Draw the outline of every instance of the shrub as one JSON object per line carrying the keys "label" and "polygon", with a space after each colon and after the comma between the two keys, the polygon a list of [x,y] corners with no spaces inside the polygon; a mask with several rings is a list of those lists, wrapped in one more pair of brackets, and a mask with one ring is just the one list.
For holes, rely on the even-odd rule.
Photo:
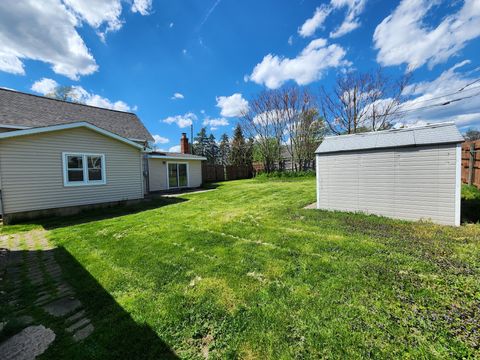
{"label": "shrub", "polygon": [[255,178],[258,180],[274,180],[283,179],[285,180],[301,178],[308,178],[315,177],[315,171],[313,170],[309,170],[305,171],[296,171],[298,172],[290,171],[274,171],[269,173],[263,172],[256,175]]}

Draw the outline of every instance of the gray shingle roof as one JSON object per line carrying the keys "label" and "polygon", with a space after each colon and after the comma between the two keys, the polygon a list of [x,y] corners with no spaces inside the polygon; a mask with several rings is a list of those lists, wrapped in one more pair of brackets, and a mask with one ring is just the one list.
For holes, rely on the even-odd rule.
{"label": "gray shingle roof", "polygon": [[465,140],[453,122],[446,122],[418,127],[414,127],[405,129],[397,129],[382,131],[355,134],[326,137],[316,151],[316,153],[324,153],[384,148],[406,146],[415,146],[432,144],[453,143],[459,143]]}
{"label": "gray shingle roof", "polygon": [[128,139],[154,141],[151,135],[140,120],[135,114],[131,113],[90,106],[82,104],[72,103],[35,95],[0,88],[0,125],[30,127],[39,127],[84,121]]}

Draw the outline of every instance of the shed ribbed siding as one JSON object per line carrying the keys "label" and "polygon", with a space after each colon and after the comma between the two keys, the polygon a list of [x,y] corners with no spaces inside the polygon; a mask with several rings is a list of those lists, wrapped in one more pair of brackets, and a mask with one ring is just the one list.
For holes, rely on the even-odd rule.
{"label": "shed ribbed siding", "polygon": [[[137,199],[143,197],[143,177],[141,167],[141,154],[140,150],[119,141],[85,128],[71,129],[17,137],[0,140],[0,171],[2,182],[2,192],[5,214],[27,211],[93,204],[116,201]],[[106,185],[76,186],[65,187],[63,177],[62,152],[79,153],[97,153],[105,155],[106,175]]]}
{"label": "shed ribbed siding", "polygon": [[358,211],[409,220],[428,219],[442,224],[456,225],[457,169],[457,144],[412,147],[317,154],[317,195],[318,207],[323,209],[349,211]]}
{"label": "shed ribbed siding", "polygon": [[202,185],[202,169],[200,160],[179,160],[171,159],[149,158],[149,177],[150,191],[157,191],[168,190],[167,177],[167,163],[188,163],[189,179],[189,187],[193,188],[198,187]]}

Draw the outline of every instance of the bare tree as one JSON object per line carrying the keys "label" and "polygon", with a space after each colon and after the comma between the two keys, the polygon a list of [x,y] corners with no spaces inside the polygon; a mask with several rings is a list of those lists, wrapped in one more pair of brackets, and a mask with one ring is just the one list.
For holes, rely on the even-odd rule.
{"label": "bare tree", "polygon": [[314,99],[307,88],[301,88],[293,86],[274,90],[265,91],[250,101],[250,107],[243,117],[243,126],[249,136],[255,139],[257,153],[262,160],[266,171],[272,171],[283,159],[282,152],[286,149],[292,161],[292,170],[302,170],[311,166],[315,149],[311,150],[315,143],[318,147],[321,140],[318,129],[322,129],[321,133],[323,136],[323,121],[319,117],[315,106]]}
{"label": "bare tree", "polygon": [[254,98],[249,103],[249,109],[245,111],[241,119],[242,123],[242,127],[245,131],[248,137],[254,138],[256,150],[262,160],[265,171],[269,172],[275,170],[275,165],[281,158],[281,146],[284,135],[284,124],[282,110],[280,103],[280,99],[276,90],[264,91]]}
{"label": "bare tree", "polygon": [[71,86],[64,86],[60,85],[56,87],[49,93],[45,96],[60,100],[72,102],[79,102],[79,95],[75,88]]}
{"label": "bare tree", "polygon": [[385,75],[379,68],[376,72],[362,73],[352,72],[339,76],[332,91],[328,92],[322,87],[320,92],[319,103],[320,111],[326,122],[330,131],[335,134],[348,134],[367,131],[376,131],[390,128],[402,101],[402,93],[410,78],[409,74],[395,80]]}
{"label": "bare tree", "polygon": [[284,142],[292,161],[293,170],[305,170],[312,167],[315,151],[322,139],[324,134],[324,127],[323,120],[319,116],[318,111],[315,106],[314,99],[308,88],[288,87],[280,90],[278,93],[282,110],[284,126],[284,134],[286,138]]}

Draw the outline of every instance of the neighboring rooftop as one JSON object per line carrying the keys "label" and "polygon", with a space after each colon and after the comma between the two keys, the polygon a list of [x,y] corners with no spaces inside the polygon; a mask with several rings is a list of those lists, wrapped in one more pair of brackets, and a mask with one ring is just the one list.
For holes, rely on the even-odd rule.
{"label": "neighboring rooftop", "polygon": [[433,144],[452,143],[459,143],[465,140],[453,122],[445,122],[423,126],[401,129],[396,129],[372,132],[326,137],[317,149],[315,153],[324,153],[384,148],[410,146],[416,146]]}
{"label": "neighboring rooftop", "polygon": [[0,88],[0,126],[39,127],[78,122],[87,122],[118,135],[133,140],[154,141],[151,135],[137,116],[133,113],[119,111],[96,107],[83,104],[69,102],[7,89]]}

